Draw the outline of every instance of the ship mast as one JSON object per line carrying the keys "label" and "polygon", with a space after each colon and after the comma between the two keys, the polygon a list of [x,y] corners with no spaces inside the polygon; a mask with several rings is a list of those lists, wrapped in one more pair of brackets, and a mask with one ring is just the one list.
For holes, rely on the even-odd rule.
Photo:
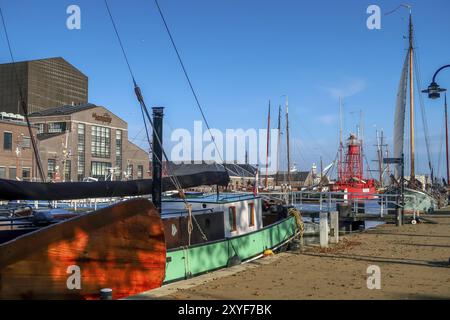
{"label": "ship mast", "polygon": [[280,151],[281,133],[281,105],[279,105],[278,114],[278,128],[277,147],[277,151],[278,149],[277,156],[277,162],[276,177],[275,186],[277,186],[279,182],[279,167],[280,157],[281,149]]}
{"label": "ship mast", "polygon": [[270,135],[270,129],[271,103],[269,99],[268,116],[267,131],[267,135],[266,154],[266,170],[265,185],[266,190],[268,187],[268,161],[269,153]]}
{"label": "ship mast", "polygon": [[414,57],[413,38],[413,34],[412,13],[410,7],[409,22],[409,71],[410,93],[410,150],[411,166],[410,181],[414,183],[415,179],[415,147],[414,126],[414,83],[413,85],[414,77],[413,73]]}
{"label": "ship mast", "polygon": [[286,107],[286,134],[287,152],[287,164],[288,168],[287,172],[288,184],[291,185],[290,166],[290,151],[289,132],[289,127],[288,108],[288,96],[286,96],[286,103],[285,101]]}
{"label": "ship mast", "polygon": [[343,98],[339,97],[339,152],[338,171],[338,180],[342,180],[342,171],[343,153],[343,126],[342,107],[342,99]]}

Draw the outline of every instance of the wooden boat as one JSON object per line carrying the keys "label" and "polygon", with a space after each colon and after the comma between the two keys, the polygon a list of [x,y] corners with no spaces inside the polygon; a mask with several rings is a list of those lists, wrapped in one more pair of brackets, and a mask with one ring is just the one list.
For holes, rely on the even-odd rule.
{"label": "wooden boat", "polygon": [[[121,298],[161,286],[165,275],[166,249],[163,225],[159,214],[151,202],[141,197],[117,203],[112,206],[66,220],[25,234],[0,245],[0,299],[98,299],[102,288],[112,288],[113,298]],[[78,274],[80,287],[76,286]]]}

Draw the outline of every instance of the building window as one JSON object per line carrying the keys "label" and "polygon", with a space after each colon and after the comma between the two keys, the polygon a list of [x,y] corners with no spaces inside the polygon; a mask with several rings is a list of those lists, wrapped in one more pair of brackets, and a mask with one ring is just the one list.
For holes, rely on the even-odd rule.
{"label": "building window", "polygon": [[10,167],[9,170],[9,179],[12,180],[16,180],[17,176],[17,169],[14,167]]}
{"label": "building window", "polygon": [[92,155],[93,157],[106,158],[110,158],[110,128],[103,127],[97,126],[92,126],[92,145],[91,143]]}
{"label": "building window", "polygon": [[40,134],[44,133],[44,123],[37,123],[36,125],[38,128],[37,133]]}
{"label": "building window", "polygon": [[144,169],[143,165],[138,165],[137,168],[137,178],[139,179],[143,179],[144,171],[143,173]]}
{"label": "building window", "polygon": [[51,133],[58,133],[65,132],[66,130],[66,123],[64,122],[55,122],[53,123],[49,123],[48,126],[48,132]]}
{"label": "building window", "polygon": [[22,144],[22,148],[30,148],[31,146],[31,141],[30,137],[23,137]]}
{"label": "building window", "polygon": [[65,161],[64,170],[64,181],[68,182],[71,181],[71,160],[67,160]]}
{"label": "building window", "polygon": [[22,180],[25,181],[30,181],[31,179],[31,169],[29,168],[23,168],[22,171]]}
{"label": "building window", "polygon": [[133,166],[132,164],[128,164],[127,167],[126,176],[127,174],[127,179],[131,180],[132,178],[133,180]]}
{"label": "building window", "polygon": [[255,226],[255,208],[254,203],[249,203],[248,206],[249,206],[248,210],[249,216],[249,226],[251,227]]}
{"label": "building window", "polygon": [[4,167],[0,167],[0,178],[2,179],[6,179],[6,168]]}
{"label": "building window", "polygon": [[111,164],[106,162],[102,162],[92,161],[91,164],[91,177],[101,180],[104,180],[106,174],[111,166]]}
{"label": "building window", "polygon": [[78,157],[77,158],[77,175],[78,181],[83,181],[83,180],[85,176],[85,125],[83,124],[78,124],[77,135],[78,135],[77,150]]}
{"label": "building window", "polygon": [[236,210],[236,207],[232,206],[230,206],[229,209],[229,221],[230,231],[233,232],[237,230]]}
{"label": "building window", "polygon": [[51,180],[55,178],[56,166],[56,160],[54,159],[48,159],[48,163],[47,174],[48,178]]}
{"label": "building window", "polygon": [[120,180],[121,176],[122,166],[122,131],[120,130],[116,130],[116,149],[115,153],[116,157],[115,165],[117,170],[116,173],[116,180]]}
{"label": "building window", "polygon": [[4,132],[4,142],[3,149],[6,150],[12,150],[12,133],[10,132]]}

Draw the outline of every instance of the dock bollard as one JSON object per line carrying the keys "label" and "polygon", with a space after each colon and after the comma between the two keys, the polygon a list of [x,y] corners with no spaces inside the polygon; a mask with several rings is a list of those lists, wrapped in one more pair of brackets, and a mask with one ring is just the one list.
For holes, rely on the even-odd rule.
{"label": "dock bollard", "polygon": [[339,241],[339,215],[337,211],[331,211],[330,214],[330,243],[335,244],[337,244]]}
{"label": "dock bollard", "polygon": [[320,212],[320,220],[319,224],[320,234],[320,247],[323,248],[327,248],[328,246],[328,213],[326,212]]}
{"label": "dock bollard", "polygon": [[100,299],[103,300],[112,300],[112,289],[108,288],[104,288],[100,290]]}

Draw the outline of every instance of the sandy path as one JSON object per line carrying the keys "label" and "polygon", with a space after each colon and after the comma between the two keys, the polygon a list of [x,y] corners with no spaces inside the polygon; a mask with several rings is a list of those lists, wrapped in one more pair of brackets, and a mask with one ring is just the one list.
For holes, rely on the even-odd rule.
{"label": "sandy path", "polygon": [[[384,225],[363,233],[345,236],[337,247],[325,250],[315,247],[308,247],[304,253],[289,253],[282,259],[274,259],[273,263],[259,266],[188,289],[180,290],[166,298],[185,299],[450,299],[450,217],[432,217],[438,224],[430,224],[406,225],[400,228],[393,225]],[[381,270],[381,289],[368,290],[367,285],[367,268],[371,265],[378,265]]]}

